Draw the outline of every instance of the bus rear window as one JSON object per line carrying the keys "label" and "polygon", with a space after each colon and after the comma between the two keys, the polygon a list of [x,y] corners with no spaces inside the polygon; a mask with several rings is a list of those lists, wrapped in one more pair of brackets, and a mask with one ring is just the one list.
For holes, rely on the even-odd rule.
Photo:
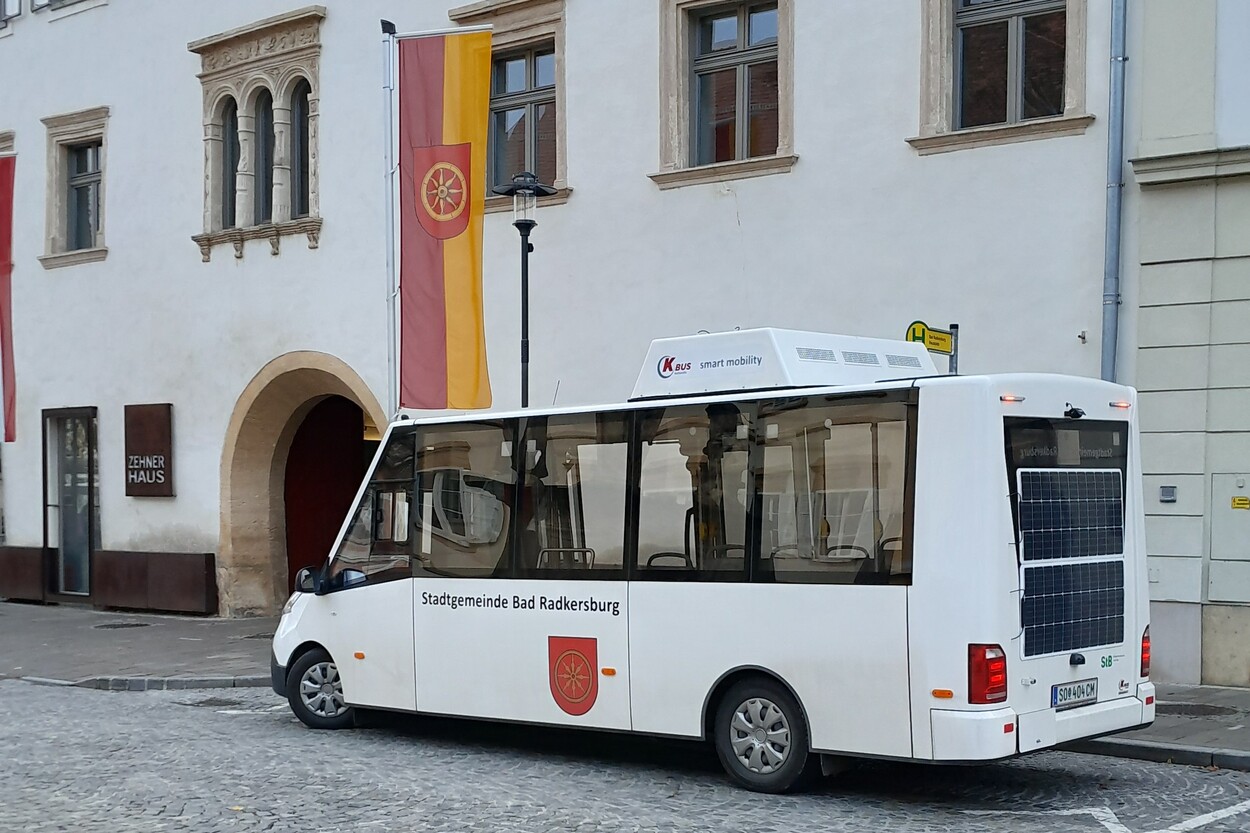
{"label": "bus rear window", "polygon": [[1007,465],[1013,492],[1017,481],[1017,472],[1021,469],[1086,468],[1127,470],[1128,422],[1031,418],[1006,418],[1005,433]]}

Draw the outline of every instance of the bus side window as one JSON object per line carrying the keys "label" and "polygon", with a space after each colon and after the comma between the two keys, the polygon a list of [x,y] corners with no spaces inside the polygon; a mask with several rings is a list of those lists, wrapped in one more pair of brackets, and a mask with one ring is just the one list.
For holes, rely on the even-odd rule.
{"label": "bus side window", "polygon": [[676,406],[641,414],[642,430],[637,568],[642,578],[689,578],[745,581],[747,543],[746,508],[748,497],[748,467],[751,419],[749,412],[732,402],[697,406]]}
{"label": "bus side window", "polygon": [[411,537],[408,528],[410,514],[409,510],[414,452],[414,436],[412,431],[394,432],[356,509],[346,535],[330,564],[329,575],[331,589],[339,589],[360,584],[409,577],[411,573]]}
{"label": "bus side window", "polygon": [[520,574],[537,578],[584,578],[600,580],[623,576],[626,494],[630,423],[628,413],[561,415],[529,420],[524,448],[524,474],[518,522]]}
{"label": "bus side window", "polygon": [[515,423],[510,421],[458,423],[421,428],[417,446],[415,483],[410,511],[415,574],[457,577],[490,577],[505,572],[513,522],[511,507],[517,481],[514,463]]}
{"label": "bus side window", "polygon": [[762,581],[841,584],[864,583],[910,583],[909,549],[903,537],[903,524],[906,466],[906,405],[899,403],[863,404],[824,397],[813,400],[793,399],[761,404],[759,420],[763,447],[761,551],[757,578]]}

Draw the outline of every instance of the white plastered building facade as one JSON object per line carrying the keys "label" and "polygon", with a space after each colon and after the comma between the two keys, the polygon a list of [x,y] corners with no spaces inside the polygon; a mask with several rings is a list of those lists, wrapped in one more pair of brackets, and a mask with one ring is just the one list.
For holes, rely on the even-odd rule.
{"label": "white plastered building facade", "polygon": [[[552,178],[558,194],[539,204],[530,282],[531,402],[566,404],[624,400],[652,338],[760,325],[901,339],[912,321],[961,325],[960,365],[963,372],[1052,371],[1097,377],[1099,366],[1110,16],[1104,3],[1042,1],[1039,10],[1065,15],[1062,88],[1051,115],[960,129],[954,5],[946,2],[852,4],[799,0],[744,4],[682,0],[485,0],[467,5],[364,0],[307,6],[273,0],[188,4],[81,1],[24,11],[0,29],[0,77],[38,78],[8,88],[0,128],[18,154],[14,289],[19,441],[3,448],[5,540],[0,575],[39,558],[37,589],[47,597],[58,562],[48,551],[47,432],[62,409],[90,409],[97,481],[92,578],[108,587],[102,565],[128,563],[119,554],[145,553],[146,606],[161,609],[160,576],[180,554],[205,554],[212,571],[215,610],[231,616],[273,611],[287,594],[292,458],[309,415],[327,398],[356,406],[367,437],[387,418],[387,299],[381,18],[392,20],[401,32],[494,24],[499,56],[553,54]],[[775,61],[775,89],[755,111],[743,87],[740,113],[774,112],[761,140],[745,126],[737,135],[742,158],[703,160],[699,144],[698,33],[710,16],[740,8],[775,13],[775,36],[742,60]],[[60,116],[101,109],[101,230],[89,256],[48,263],[51,211],[63,188],[50,132]],[[518,241],[505,205],[491,203],[485,223],[484,284],[486,331],[496,409],[518,403]],[[148,498],[126,496],[124,406],[172,402],[176,496]],[[1133,305],[1125,304],[1121,339],[1136,346]],[[302,122],[292,95],[302,80],[310,91]],[[307,125],[306,155],[291,151],[297,124]],[[222,194],[236,198],[232,225],[223,223]],[[272,100],[272,123],[256,108],[262,92]],[[747,66],[715,54],[707,67]],[[302,163],[309,196],[297,193]]]}

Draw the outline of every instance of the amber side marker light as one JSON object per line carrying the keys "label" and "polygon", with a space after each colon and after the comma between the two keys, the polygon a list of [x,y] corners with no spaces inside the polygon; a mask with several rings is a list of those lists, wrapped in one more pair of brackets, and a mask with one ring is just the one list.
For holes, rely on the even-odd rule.
{"label": "amber side marker light", "polygon": [[354,657],[359,660],[365,659],[365,653],[358,651],[354,653]]}
{"label": "amber side marker light", "polygon": [[952,699],[954,695],[952,690],[944,689],[934,689],[931,693],[934,698],[941,699]]}
{"label": "amber side marker light", "polygon": [[1119,409],[1126,410],[1132,407],[1132,403],[1125,401],[1113,401],[1109,402],[1109,406],[1113,408]]}
{"label": "amber side marker light", "polygon": [[1025,401],[1025,397],[1015,395],[1005,394],[1000,396],[1000,401],[1007,403],[1017,403]]}
{"label": "amber side marker light", "polygon": [[612,677],[610,676],[615,676],[617,672],[615,668],[609,667],[605,667],[601,669],[601,673],[605,676]]}

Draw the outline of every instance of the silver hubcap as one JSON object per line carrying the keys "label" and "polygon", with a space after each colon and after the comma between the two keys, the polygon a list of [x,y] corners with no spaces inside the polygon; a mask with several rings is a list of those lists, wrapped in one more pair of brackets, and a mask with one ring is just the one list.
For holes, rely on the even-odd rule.
{"label": "silver hubcap", "polygon": [[790,729],[785,715],[777,705],[765,698],[752,698],[740,704],[735,711],[729,725],[729,739],[735,756],[740,764],[752,772],[760,774],[773,773],[785,763],[790,745]]}
{"label": "silver hubcap", "polygon": [[341,681],[335,664],[331,662],[319,662],[307,669],[300,681],[300,693],[303,704],[314,715],[325,718],[333,718],[341,715],[347,710],[342,691]]}

